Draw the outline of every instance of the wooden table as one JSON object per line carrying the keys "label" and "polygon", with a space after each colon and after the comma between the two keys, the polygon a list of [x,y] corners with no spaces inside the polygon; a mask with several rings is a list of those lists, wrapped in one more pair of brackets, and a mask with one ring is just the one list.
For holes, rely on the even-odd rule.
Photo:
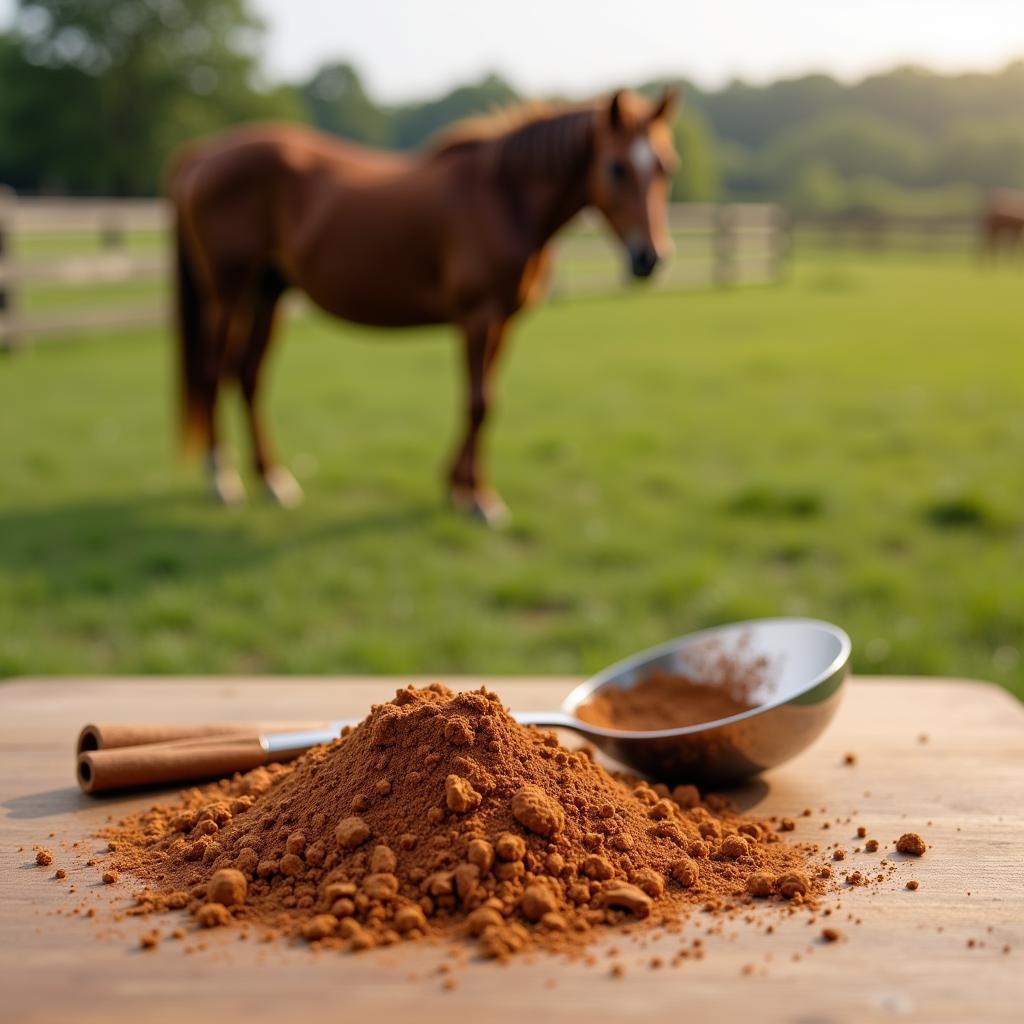
{"label": "wooden table", "polygon": [[[626,977],[614,980],[606,969],[536,957],[504,966],[464,959],[454,991],[443,991],[436,971],[444,950],[408,947],[352,956],[238,942],[236,933],[208,933],[209,950],[186,954],[188,942],[164,941],[156,952],[142,951],[137,936],[154,923],[130,920],[118,925],[64,916],[74,903],[68,884],[103,908],[112,892],[60,845],[87,838],[108,816],[151,803],[151,796],[99,800],[83,797],[74,786],[71,751],[78,727],[88,720],[183,720],[355,716],[392,693],[401,680],[391,679],[17,679],[0,685],[0,1021],[201,1021],[402,1020],[537,1021],[546,1018],[814,1022],[907,1019],[969,1021],[1024,1020],[1024,707],[989,685],[948,680],[863,679],[852,681],[836,721],[814,747],[743,794],[758,814],[816,812],[798,820],[796,838],[842,839],[851,850],[858,822],[887,843],[906,830],[920,830],[932,847],[920,862],[904,862],[877,894],[859,890],[843,896],[838,920],[846,939],[824,946],[801,914],[785,921],[769,936],[762,926],[736,925],[706,940],[707,957],[675,968],[649,969],[651,956],[678,948],[680,937],[652,940],[643,951],[618,941],[627,964]],[[515,708],[553,706],[573,684],[573,679],[486,679]],[[32,844],[50,845],[70,876],[63,884],[33,862]],[[871,866],[880,856],[850,855],[848,866]],[[822,831],[822,821],[853,815],[851,824]],[[685,934],[699,935],[708,922],[697,915]],[[910,876],[921,881],[917,893],[903,888]],[[858,755],[853,767],[842,764],[847,750]]]}

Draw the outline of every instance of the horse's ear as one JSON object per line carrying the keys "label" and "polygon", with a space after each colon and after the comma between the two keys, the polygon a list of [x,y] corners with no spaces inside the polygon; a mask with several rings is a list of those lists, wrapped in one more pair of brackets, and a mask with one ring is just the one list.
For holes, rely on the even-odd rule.
{"label": "horse's ear", "polygon": [[667,119],[674,111],[678,103],[679,91],[676,86],[667,86],[664,91],[661,99],[655,108],[650,120],[660,120]]}
{"label": "horse's ear", "polygon": [[623,124],[622,100],[623,90],[618,90],[612,95],[608,109],[609,123],[613,131],[619,130]]}

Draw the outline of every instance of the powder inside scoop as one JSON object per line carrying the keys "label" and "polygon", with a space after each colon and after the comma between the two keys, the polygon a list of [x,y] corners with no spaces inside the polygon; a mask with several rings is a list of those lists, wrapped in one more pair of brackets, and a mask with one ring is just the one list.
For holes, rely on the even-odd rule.
{"label": "powder inside scoop", "polygon": [[771,697],[775,691],[780,662],[761,653],[753,654],[751,635],[745,634],[729,647],[714,637],[687,650],[685,671],[669,671],[664,668],[650,668],[640,681],[625,689],[607,685],[576,709],[581,720],[603,728],[625,731],[650,731],[698,725],[723,719],[755,708]]}
{"label": "powder inside scoop", "polygon": [[715,721],[752,709],[757,705],[730,690],[695,682],[683,677],[657,673],[628,689],[606,686],[577,709],[577,716],[584,721],[603,728],[627,731],[647,731],[690,726]]}

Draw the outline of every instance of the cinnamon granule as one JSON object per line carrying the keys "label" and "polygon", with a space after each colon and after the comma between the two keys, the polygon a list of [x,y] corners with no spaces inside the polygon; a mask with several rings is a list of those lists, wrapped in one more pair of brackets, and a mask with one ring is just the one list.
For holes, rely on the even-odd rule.
{"label": "cinnamon granule", "polygon": [[53,860],[52,852],[46,848],[39,848],[36,853],[35,861],[38,866],[49,866]]}
{"label": "cinnamon granule", "polygon": [[925,853],[927,848],[925,842],[919,834],[915,833],[905,833],[896,841],[896,848],[897,852],[907,855],[916,856],[921,856]]}
{"label": "cinnamon granule", "polygon": [[425,689],[403,689],[335,743],[313,749],[289,766],[271,765],[203,789],[188,789],[173,806],[157,806],[108,828],[103,837],[115,841],[110,863],[148,884],[130,914],[186,909],[203,928],[258,924],[269,933],[352,951],[416,939],[473,937],[481,954],[501,960],[527,948],[574,951],[607,928],[638,921],[649,927],[669,925],[708,905],[718,914],[748,912],[755,902],[790,900],[812,906],[828,885],[810,866],[817,847],[783,842],[770,823],[741,816],[719,797],[703,800],[693,787],[666,788],[608,772],[583,751],[564,749],[554,734],[516,724],[492,692],[454,693],[437,683]]}

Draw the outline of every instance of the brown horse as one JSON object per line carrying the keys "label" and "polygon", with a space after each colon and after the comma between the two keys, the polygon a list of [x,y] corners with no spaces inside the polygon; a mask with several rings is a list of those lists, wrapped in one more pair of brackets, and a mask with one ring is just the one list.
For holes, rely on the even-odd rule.
{"label": "brown horse", "polygon": [[981,233],[982,251],[994,256],[1002,244],[1012,251],[1019,248],[1024,237],[1024,192],[1001,189],[992,192],[988,197],[981,218]]}
{"label": "brown horse", "polygon": [[371,151],[291,125],[249,127],[185,150],[174,165],[169,188],[176,210],[179,320],[186,441],[205,445],[214,494],[227,503],[245,497],[240,478],[219,454],[215,412],[220,385],[237,379],[245,400],[256,469],[274,500],[289,506],[301,499],[300,486],[272,454],[259,412],[260,377],[280,296],[290,287],[298,287],[327,312],[357,323],[386,327],[452,323],[463,331],[468,385],[465,432],[447,476],[453,504],[490,522],[502,518],[506,507],[485,483],[478,462],[478,440],[491,398],[491,377],[511,317],[539,293],[553,235],[586,206],[597,207],[626,248],[634,276],[648,277],[667,247],[666,194],[674,160],[669,122],[672,93],[655,103],[624,91],[599,104],[498,116],[458,126],[422,155],[402,155]]}

